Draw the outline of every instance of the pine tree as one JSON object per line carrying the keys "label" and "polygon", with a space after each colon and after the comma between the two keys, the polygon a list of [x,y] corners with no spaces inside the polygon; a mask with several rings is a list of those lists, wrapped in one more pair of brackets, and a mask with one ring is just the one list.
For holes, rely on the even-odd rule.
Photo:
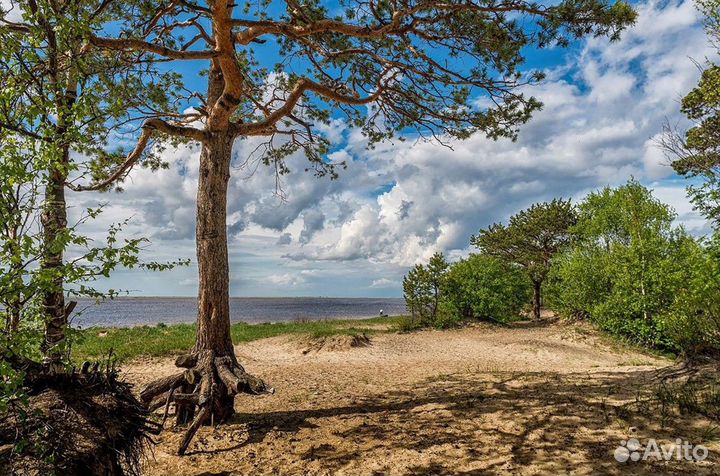
{"label": "pine tree", "polygon": [[541,288],[550,270],[553,256],[571,241],[571,228],[577,219],[574,207],[569,200],[555,199],[551,202],[535,204],[510,218],[508,225],[496,223],[471,238],[471,242],[485,254],[497,257],[525,269],[533,284],[533,316],[539,320],[542,303]]}

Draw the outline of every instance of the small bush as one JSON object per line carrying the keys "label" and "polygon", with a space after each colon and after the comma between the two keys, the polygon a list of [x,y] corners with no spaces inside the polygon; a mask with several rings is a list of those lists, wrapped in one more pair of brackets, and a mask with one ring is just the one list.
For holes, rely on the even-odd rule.
{"label": "small bush", "polygon": [[396,325],[396,329],[400,332],[410,332],[418,329],[422,327],[422,324],[419,318],[411,315],[404,315],[397,318]]}
{"label": "small bush", "polygon": [[445,329],[455,327],[459,323],[463,316],[453,304],[446,298],[439,303],[437,314],[432,325],[439,329]]}
{"label": "small bush", "polygon": [[444,298],[446,303],[444,312],[453,314],[455,320],[465,317],[492,320],[503,322],[516,318],[522,309],[529,301],[531,293],[531,286],[528,277],[519,269],[510,265],[499,259],[483,255],[471,255],[470,257],[453,264],[446,277],[444,288]]}

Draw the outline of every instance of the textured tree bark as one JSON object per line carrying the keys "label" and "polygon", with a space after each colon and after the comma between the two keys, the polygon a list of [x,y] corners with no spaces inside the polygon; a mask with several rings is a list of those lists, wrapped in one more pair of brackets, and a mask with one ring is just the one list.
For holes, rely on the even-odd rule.
{"label": "textured tree bark", "polygon": [[193,354],[205,350],[213,350],[217,356],[229,356],[234,359],[233,347],[230,335],[229,296],[229,272],[226,225],[226,205],[233,137],[226,133],[219,133],[212,136],[203,146],[200,158],[199,180],[197,196],[196,248],[199,276],[197,336]]}
{"label": "textured tree bark", "polygon": [[44,339],[42,347],[45,364],[58,368],[62,359],[61,345],[65,338],[65,331],[67,320],[64,297],[62,268],[63,264],[63,246],[59,241],[67,226],[67,214],[65,196],[66,169],[69,159],[69,150],[65,146],[61,162],[55,165],[51,173],[45,192],[45,201],[41,221],[43,232],[43,258],[41,262],[41,270],[51,276],[51,285],[43,294],[43,305],[46,319]]}
{"label": "textured tree bark", "polygon": [[[209,136],[202,146],[199,169],[199,178],[196,205],[196,251],[199,275],[197,331],[196,342],[192,353],[197,357],[202,351],[211,351],[217,356],[229,356],[236,365],[230,330],[229,301],[229,271],[226,222],[227,194],[234,137],[226,122],[225,127],[209,130]],[[207,101],[208,105],[214,105],[221,99],[225,88],[225,79],[221,68],[214,61],[209,71]]]}
{"label": "textured tree bark", "polygon": [[62,372],[62,345],[65,339],[69,313],[65,306],[64,294],[63,255],[66,244],[61,239],[67,228],[67,210],[65,196],[65,184],[67,180],[70,161],[70,145],[65,137],[72,120],[71,110],[77,99],[78,84],[73,71],[65,62],[72,63],[72,51],[67,51],[65,56],[59,53],[56,36],[48,33],[49,51],[48,63],[50,67],[52,85],[64,84],[64,94],[59,94],[56,99],[57,121],[54,131],[55,149],[50,148],[47,152],[56,160],[52,160],[45,192],[43,213],[40,220],[43,230],[43,254],[40,266],[42,271],[50,277],[50,286],[44,290],[43,303],[46,322],[44,340],[42,346],[45,365],[53,372]]}
{"label": "textured tree bark", "polygon": [[[229,179],[232,148],[234,138],[228,134],[219,133],[211,137],[203,146],[200,158],[199,180],[197,198],[196,247],[199,277],[197,333],[193,354],[199,354],[205,351],[212,351],[215,356],[228,357],[237,365],[230,332],[229,295],[229,270],[226,225],[227,188]],[[227,392],[219,392],[211,416],[212,421],[222,422],[228,419],[233,413],[234,394]]]}
{"label": "textured tree bark", "polygon": [[[177,452],[181,455],[185,453],[195,434],[202,425],[222,423],[234,414],[234,396],[240,393],[258,394],[274,392],[261,380],[246,373],[235,357],[230,331],[229,298],[229,270],[226,223],[227,193],[235,135],[226,119],[222,127],[213,127],[210,123],[205,131],[200,158],[196,226],[196,248],[199,277],[197,333],[195,345],[189,355],[180,356],[176,361],[176,366],[186,369],[181,373],[152,382],[141,392],[141,399],[148,408],[168,407],[170,402],[174,404],[177,425],[189,424]],[[221,69],[213,62],[209,75],[207,107],[223,101],[225,85]]]}
{"label": "textured tree bark", "polygon": [[536,319],[540,319],[541,315],[540,316],[541,306],[541,281],[533,281],[533,317]]}

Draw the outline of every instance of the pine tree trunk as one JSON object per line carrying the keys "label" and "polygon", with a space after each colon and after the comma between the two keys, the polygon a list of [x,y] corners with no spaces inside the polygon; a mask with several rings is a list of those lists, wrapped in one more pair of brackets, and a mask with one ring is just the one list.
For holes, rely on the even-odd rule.
{"label": "pine tree trunk", "polygon": [[[205,129],[209,136],[203,141],[200,161],[197,200],[196,247],[199,276],[197,332],[195,344],[190,354],[177,357],[176,366],[186,369],[177,374],[161,378],[149,383],[139,395],[149,410],[165,406],[166,412],[170,402],[174,403],[177,425],[190,423],[178,449],[178,454],[184,454],[198,429],[203,425],[224,422],[234,414],[234,396],[240,393],[258,394],[275,392],[261,380],[247,373],[236,359],[230,333],[229,294],[229,271],[226,223],[227,193],[234,136],[229,128]],[[222,72],[213,62],[209,75],[208,92],[208,106],[220,100],[224,84]]]}
{"label": "pine tree trunk", "polygon": [[193,352],[212,350],[218,356],[234,356],[230,332],[229,299],[229,277],[226,220],[227,189],[230,171],[230,164],[233,139],[229,134],[217,134],[204,144],[200,158],[199,180],[197,198],[196,250],[199,275],[198,308],[198,324],[196,342]]}
{"label": "pine tree trunk", "polygon": [[40,267],[50,280],[50,286],[44,290],[43,303],[45,318],[45,333],[42,348],[44,356],[44,362],[52,371],[60,371],[63,358],[63,348],[68,320],[64,297],[64,275],[63,264],[65,245],[61,237],[67,230],[67,209],[65,197],[65,188],[70,161],[70,145],[66,136],[71,120],[71,110],[77,98],[78,84],[70,68],[64,71],[65,61],[72,62],[72,51],[67,51],[64,59],[58,52],[56,38],[50,41],[49,63],[51,67],[51,82],[56,88],[61,77],[67,81],[64,85],[64,95],[57,96],[57,122],[54,132],[57,149],[49,148],[47,152],[52,158],[48,180],[46,187],[44,207],[41,219],[43,231],[43,255]]}
{"label": "pine tree trunk", "polygon": [[533,281],[533,317],[536,319],[540,319],[541,315],[540,316],[541,306],[541,281]]}
{"label": "pine tree trunk", "polygon": [[63,263],[63,251],[64,247],[59,241],[67,226],[67,214],[65,196],[66,166],[69,159],[69,151],[64,148],[61,162],[53,167],[46,187],[44,208],[41,219],[43,231],[43,256],[40,269],[50,277],[50,286],[43,293],[43,304],[46,322],[44,340],[42,347],[46,364],[55,366],[59,365],[62,359],[62,351],[61,346],[65,338],[65,329],[67,325],[67,316],[65,310],[62,267]]}
{"label": "pine tree trunk", "polygon": [[[197,333],[193,354],[199,354],[205,351],[212,351],[216,357],[229,357],[233,363],[237,365],[230,332],[229,295],[229,270],[226,223],[226,211],[227,195],[233,139],[232,135],[219,133],[204,143],[200,158],[199,179],[197,198],[196,248],[199,278]],[[225,392],[220,395],[213,414],[213,420],[222,421],[227,420],[234,412],[234,396]]]}

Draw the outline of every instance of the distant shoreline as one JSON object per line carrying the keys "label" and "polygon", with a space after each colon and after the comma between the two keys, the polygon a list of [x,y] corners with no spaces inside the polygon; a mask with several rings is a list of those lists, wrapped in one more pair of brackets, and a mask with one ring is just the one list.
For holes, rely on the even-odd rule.
{"label": "distant shoreline", "polygon": [[[405,301],[400,298],[342,298],[320,297],[235,297],[230,299],[230,318],[232,323],[266,323],[335,320],[348,319],[352,320],[369,318],[383,315],[400,315],[406,312]],[[98,303],[91,299],[79,299],[76,311],[71,317],[71,325],[76,328],[105,327],[115,327],[124,328],[140,326],[186,324],[195,322],[197,314],[197,297],[172,297],[122,296],[114,299],[107,299]]]}
{"label": "distant shoreline", "polygon": [[[350,300],[384,300],[403,299],[403,296],[391,297],[357,297],[335,296],[231,296],[230,299],[263,299],[272,300],[276,299],[281,300],[306,299],[324,299],[331,300],[335,299]],[[186,296],[146,296],[120,295],[113,298],[106,298],[105,301],[136,299],[197,299],[196,295]],[[84,297],[66,297],[66,300],[73,301],[95,301],[95,299]]]}

